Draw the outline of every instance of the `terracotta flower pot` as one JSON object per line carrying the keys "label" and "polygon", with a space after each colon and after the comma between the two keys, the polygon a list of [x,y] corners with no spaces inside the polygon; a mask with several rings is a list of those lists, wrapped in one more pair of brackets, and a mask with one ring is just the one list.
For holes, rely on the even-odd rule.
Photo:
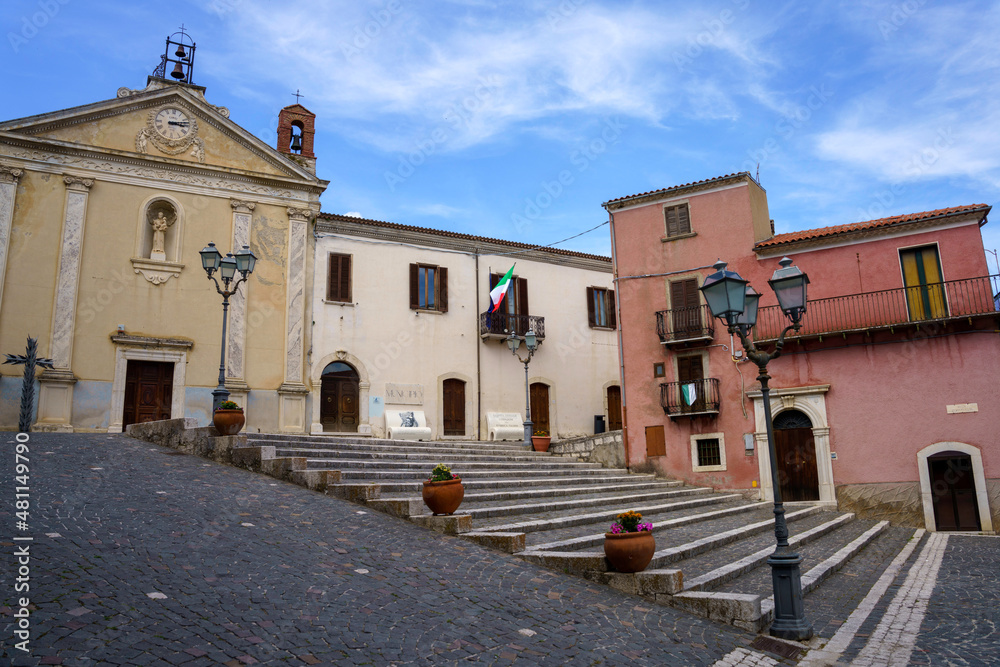
{"label": "terracotta flower pot", "polygon": [[532,436],[532,442],[534,451],[539,452],[547,452],[551,441],[551,436]]}
{"label": "terracotta flower pot", "polygon": [[242,409],[223,409],[219,408],[213,413],[213,423],[216,429],[222,436],[239,434],[245,424],[245,416]]}
{"label": "terracotta flower pot", "polygon": [[460,505],[464,497],[464,488],[459,477],[449,480],[436,482],[432,481],[423,481],[422,499],[434,515],[449,515],[454,513]]}
{"label": "terracotta flower pot", "polygon": [[606,557],[615,571],[625,573],[633,573],[642,571],[649,565],[655,552],[655,539],[650,531],[615,533],[606,533],[604,548]]}

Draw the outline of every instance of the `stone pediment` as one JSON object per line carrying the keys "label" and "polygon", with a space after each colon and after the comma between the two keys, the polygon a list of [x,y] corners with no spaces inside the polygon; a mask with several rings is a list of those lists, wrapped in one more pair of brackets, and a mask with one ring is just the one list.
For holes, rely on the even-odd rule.
{"label": "stone pediment", "polygon": [[228,110],[208,104],[198,87],[154,82],[144,90],[120,89],[117,98],[87,105],[0,123],[0,130],[28,136],[32,139],[79,147],[91,152],[104,150],[174,160],[269,177],[320,182],[315,176],[228,118]]}

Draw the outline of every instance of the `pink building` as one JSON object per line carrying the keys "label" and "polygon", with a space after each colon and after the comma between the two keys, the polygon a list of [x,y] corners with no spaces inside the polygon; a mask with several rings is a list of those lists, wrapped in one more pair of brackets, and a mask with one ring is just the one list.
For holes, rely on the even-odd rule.
{"label": "pink building", "polygon": [[767,350],[787,323],[767,282],[785,255],[810,277],[809,300],[801,331],[787,339],[783,355],[768,365],[782,499],[835,504],[863,515],[936,530],[992,530],[1000,521],[1000,321],[995,302],[997,279],[989,276],[979,227],[986,223],[989,205],[962,206],[775,236],[764,190],[746,172],[611,200],[604,204],[610,215],[619,304],[626,450],[628,466],[722,489],[759,490],[764,500],[772,497],[763,406],[754,364],[738,359],[743,348],[709,312],[699,289],[719,257],[763,295],[754,339]]}

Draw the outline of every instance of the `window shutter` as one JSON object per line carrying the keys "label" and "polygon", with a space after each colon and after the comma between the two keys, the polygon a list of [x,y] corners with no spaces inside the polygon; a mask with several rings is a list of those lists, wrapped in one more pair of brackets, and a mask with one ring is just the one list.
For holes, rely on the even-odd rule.
{"label": "window shutter", "polygon": [[588,323],[590,327],[596,327],[596,318],[594,298],[594,287],[587,287],[586,290],[587,295],[588,317]]}
{"label": "window shutter", "polygon": [[328,257],[328,275],[327,300],[332,301],[338,300],[339,293],[338,293],[340,269],[339,266],[339,256],[331,253]]}
{"label": "window shutter", "polygon": [[419,301],[418,296],[419,292],[418,287],[418,274],[419,268],[417,264],[410,263],[409,268],[410,309],[419,309]]}
{"label": "window shutter", "polygon": [[437,285],[439,292],[438,308],[440,312],[448,312],[448,269],[444,267],[440,267],[438,270]]}
{"label": "window shutter", "polygon": [[340,258],[340,275],[339,279],[340,293],[340,300],[346,302],[352,302],[351,280],[352,256],[343,254]]}
{"label": "window shutter", "polygon": [[688,204],[669,207],[665,209],[667,233],[668,237],[689,233],[690,231],[690,224]]}
{"label": "window shutter", "polygon": [[615,291],[613,290],[608,290],[607,293],[609,298],[608,299],[609,324],[613,330],[617,328],[616,312]]}
{"label": "window shutter", "polygon": [[529,315],[528,299],[527,280],[524,278],[517,278],[516,289],[517,287],[518,310],[517,314],[525,316]]}
{"label": "window shutter", "polygon": [[702,360],[700,356],[692,356],[688,357],[677,357],[678,381],[682,383],[687,383],[703,379]]}

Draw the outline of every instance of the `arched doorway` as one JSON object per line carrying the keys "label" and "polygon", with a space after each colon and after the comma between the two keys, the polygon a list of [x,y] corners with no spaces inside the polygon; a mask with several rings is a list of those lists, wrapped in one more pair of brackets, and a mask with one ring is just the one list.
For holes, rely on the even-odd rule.
{"label": "arched doorway", "polygon": [[981,531],[972,459],[969,454],[956,451],[943,451],[927,458],[931,495],[936,529],[940,531]]}
{"label": "arched doorway", "polygon": [[549,385],[539,382],[530,384],[530,399],[531,419],[533,423],[533,429],[536,433],[541,431],[551,436],[550,420],[549,413]]}
{"label": "arched doorway", "polygon": [[796,410],[787,410],[778,414],[773,421],[773,428],[779,486],[782,500],[786,502],[803,501],[814,501],[820,499],[815,445],[811,420],[803,412]]}
{"label": "arched doorway", "polygon": [[324,432],[357,432],[359,421],[359,376],[356,370],[348,364],[339,361],[328,364],[324,369],[321,377],[320,408],[320,419]]}

